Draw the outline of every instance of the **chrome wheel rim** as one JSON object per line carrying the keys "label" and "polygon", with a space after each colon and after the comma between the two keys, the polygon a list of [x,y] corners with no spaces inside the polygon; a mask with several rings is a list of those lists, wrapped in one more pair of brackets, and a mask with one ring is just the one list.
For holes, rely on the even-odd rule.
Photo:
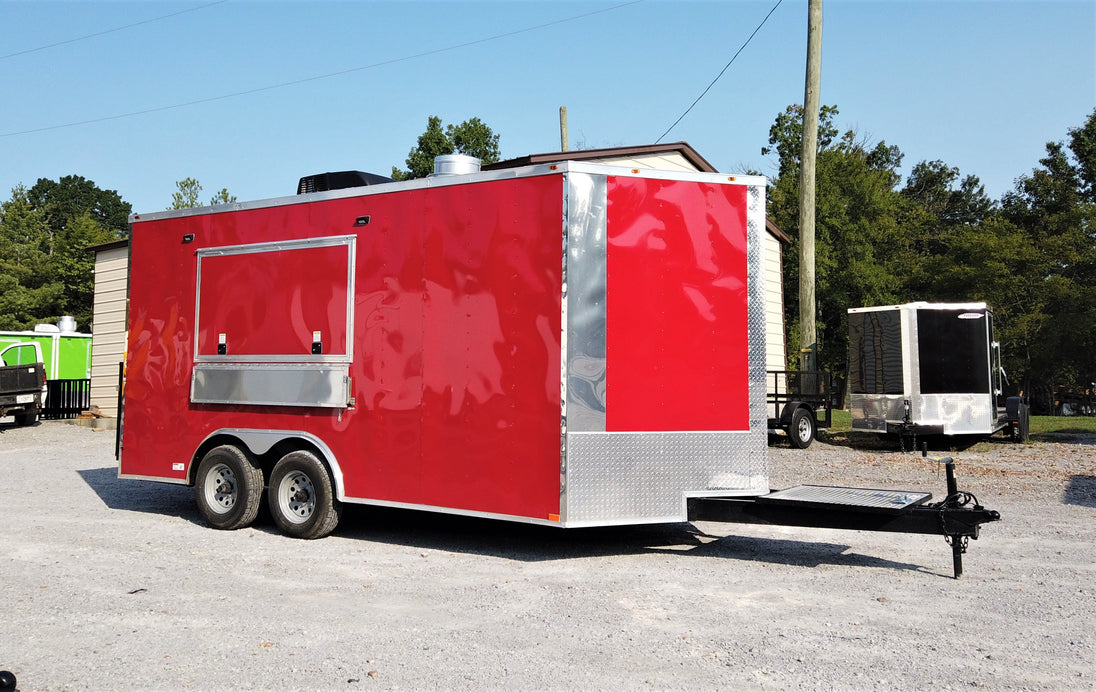
{"label": "chrome wheel rim", "polygon": [[205,498],[210,509],[218,514],[225,514],[231,511],[235,505],[238,498],[238,484],[234,473],[226,464],[218,463],[209,472],[204,490]]}
{"label": "chrome wheel rim", "polygon": [[804,417],[799,421],[798,428],[798,436],[801,441],[805,441],[809,439],[811,432],[811,425],[808,418]]}
{"label": "chrome wheel rim", "polygon": [[286,520],[295,524],[305,523],[312,515],[315,509],[316,502],[314,485],[310,479],[305,473],[298,471],[292,471],[284,476],[278,486],[278,502],[281,514]]}

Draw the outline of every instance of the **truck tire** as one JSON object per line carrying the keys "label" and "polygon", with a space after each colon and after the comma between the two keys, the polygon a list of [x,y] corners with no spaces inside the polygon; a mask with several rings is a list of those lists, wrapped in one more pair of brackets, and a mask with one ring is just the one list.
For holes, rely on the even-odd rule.
{"label": "truck tire", "polygon": [[37,422],[39,413],[37,408],[33,408],[33,409],[16,414],[13,416],[15,421],[18,426],[28,426],[33,425]]}
{"label": "truck tire", "polygon": [[790,423],[786,431],[792,446],[799,449],[805,449],[810,446],[815,436],[816,430],[816,424],[813,416],[807,409],[800,407],[793,412]]}
{"label": "truck tire", "polygon": [[330,476],[324,464],[312,453],[304,450],[289,452],[278,461],[271,473],[268,486],[267,504],[273,519],[281,531],[288,536],[306,539],[323,538],[334,530],[340,518],[342,506],[335,498],[334,487]]}
{"label": "truck tire", "polygon": [[263,487],[262,470],[245,455],[243,451],[233,445],[222,445],[209,451],[200,462],[195,480],[195,491],[198,508],[205,519],[214,529],[231,530],[248,527],[256,518],[261,504]]}

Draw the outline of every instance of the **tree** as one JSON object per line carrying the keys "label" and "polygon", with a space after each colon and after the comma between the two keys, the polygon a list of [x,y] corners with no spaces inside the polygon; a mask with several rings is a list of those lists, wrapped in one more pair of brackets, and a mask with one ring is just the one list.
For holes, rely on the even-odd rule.
{"label": "tree", "polygon": [[438,156],[457,153],[473,156],[480,159],[482,163],[493,163],[498,161],[500,156],[499,136],[478,118],[474,117],[455,126],[451,124],[442,129],[442,120],[436,116],[429,116],[425,133],[418,137],[416,148],[411,149],[405,162],[407,171],[392,167],[392,178],[396,180],[407,180],[426,177],[432,173],[434,168],[434,159]]}
{"label": "tree", "polygon": [[9,330],[32,329],[38,322],[61,316],[60,303],[64,289],[63,284],[52,275],[48,266],[49,258],[45,250],[49,245],[49,231],[44,214],[30,203],[27,189],[20,185],[13,189],[11,199],[0,206],[0,329]]}
{"label": "tree", "polygon": [[1053,402],[1053,395],[1058,386],[1086,386],[1096,380],[1096,210],[1093,187],[1093,173],[1096,169],[1096,111],[1092,111],[1083,126],[1069,131],[1069,147],[1061,142],[1048,142],[1039,167],[1016,181],[1015,188],[1002,198],[1001,218],[1016,227],[1031,244],[1028,259],[1013,268],[1013,282],[1018,285],[1024,308],[1013,328],[1019,340],[1027,346],[1019,366],[1029,392],[1041,399],[1044,407]]}
{"label": "tree", "polygon": [[3,236],[10,241],[0,261],[7,262],[13,273],[6,280],[6,288],[12,292],[2,298],[9,311],[6,321],[30,327],[39,322],[54,322],[63,314],[73,315],[85,329],[92,318],[92,289],[94,258],[88,251],[89,246],[127,237],[129,231],[128,216],[132,207],[113,190],[104,190],[82,176],[70,175],[55,181],[42,178],[29,190],[16,188],[10,201],[4,205]]}
{"label": "tree", "polygon": [[173,210],[195,208],[200,207],[199,196],[203,186],[194,178],[188,177],[184,179],[176,182],[177,191],[172,194],[172,205],[168,208]]}
{"label": "tree", "polygon": [[66,288],[60,302],[60,314],[74,316],[78,324],[91,325],[93,314],[94,292],[94,254],[88,251],[89,247],[109,242],[116,239],[112,233],[101,225],[87,210],[71,219],[57,238],[54,256],[50,264],[52,277]]}
{"label": "tree", "polygon": [[213,206],[236,203],[237,199],[234,195],[230,195],[227,188],[223,188],[210,199],[209,206]]}
{"label": "tree", "polygon": [[123,200],[116,191],[99,189],[93,181],[74,175],[61,177],[57,182],[42,177],[27,193],[27,199],[34,208],[43,212],[51,235],[61,231],[70,220],[86,212],[116,239],[127,238],[129,231],[128,217],[132,210],[131,205]]}
{"label": "tree", "polygon": [[[199,200],[202,187],[199,181],[193,178],[188,177],[176,182],[177,191],[172,196],[172,205],[167,209],[172,210],[196,208],[203,206]],[[236,203],[237,198],[229,193],[227,188],[223,188],[210,199],[208,206],[213,206]]]}
{"label": "tree", "polygon": [[[833,117],[839,112],[833,105],[820,108],[816,203],[816,288],[819,367],[836,373],[845,371],[848,307],[893,303],[903,295],[902,273],[910,247],[898,224],[906,205],[893,189],[900,179],[896,171],[902,160],[901,150],[884,142],[871,144],[848,131],[838,139]],[[798,284],[798,188],[802,106],[790,106],[774,121],[766,153],[777,153],[781,171],[769,190],[771,218],[792,236],[792,246],[784,252],[784,285]],[[799,306],[797,292],[784,294],[789,343],[797,343]],[[793,354],[790,365],[797,365]]]}

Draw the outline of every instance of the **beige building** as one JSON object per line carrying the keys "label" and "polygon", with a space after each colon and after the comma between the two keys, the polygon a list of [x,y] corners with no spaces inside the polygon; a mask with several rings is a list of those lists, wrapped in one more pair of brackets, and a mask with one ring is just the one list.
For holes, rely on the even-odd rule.
{"label": "beige building", "polygon": [[129,243],[126,239],[89,248],[95,253],[92,351],[90,404],[99,406],[103,413],[113,418],[117,417],[119,366],[123,359],[126,347]]}

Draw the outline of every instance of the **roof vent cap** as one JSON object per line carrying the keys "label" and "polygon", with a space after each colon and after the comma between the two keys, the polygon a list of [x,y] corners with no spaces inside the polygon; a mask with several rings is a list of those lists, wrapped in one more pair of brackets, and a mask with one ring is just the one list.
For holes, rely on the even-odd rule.
{"label": "roof vent cap", "polygon": [[431,176],[462,175],[480,172],[481,168],[481,159],[472,156],[461,154],[450,154],[436,157],[434,161],[434,172]]}

